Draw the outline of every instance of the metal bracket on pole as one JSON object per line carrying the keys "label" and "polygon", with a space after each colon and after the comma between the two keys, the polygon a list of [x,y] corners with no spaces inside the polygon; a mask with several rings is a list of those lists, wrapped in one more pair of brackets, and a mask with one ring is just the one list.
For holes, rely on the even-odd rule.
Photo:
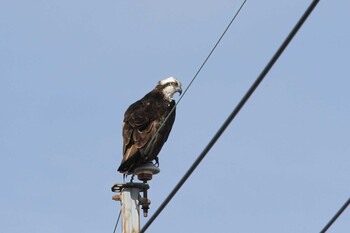
{"label": "metal bracket on pole", "polygon": [[[160,169],[152,163],[145,163],[136,168],[134,172],[137,176],[139,180],[143,181],[144,184],[147,184],[147,180],[148,181],[152,179],[154,174],[158,174],[160,171]],[[147,189],[143,189],[143,196],[144,197],[140,198],[140,204],[142,207],[144,217],[146,217],[148,216],[148,212],[149,206],[151,203],[151,202],[148,198],[148,196]]]}

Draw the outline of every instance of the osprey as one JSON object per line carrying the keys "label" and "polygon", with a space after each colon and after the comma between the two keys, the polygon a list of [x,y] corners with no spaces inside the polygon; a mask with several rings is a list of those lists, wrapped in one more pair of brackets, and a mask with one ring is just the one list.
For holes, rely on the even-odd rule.
{"label": "osprey", "polygon": [[[167,140],[175,119],[175,108],[165,123],[164,121],[174,107],[176,102],[173,100],[173,96],[177,91],[180,95],[182,93],[181,84],[175,77],[169,77],[169,78],[159,81],[157,86],[150,92],[141,99],[129,106],[124,115],[123,128],[123,158],[119,167],[118,171],[126,175],[132,174],[136,167],[144,163],[155,161],[158,166],[158,155],[164,144]],[[163,123],[164,124],[157,134],[156,133],[157,131]]]}

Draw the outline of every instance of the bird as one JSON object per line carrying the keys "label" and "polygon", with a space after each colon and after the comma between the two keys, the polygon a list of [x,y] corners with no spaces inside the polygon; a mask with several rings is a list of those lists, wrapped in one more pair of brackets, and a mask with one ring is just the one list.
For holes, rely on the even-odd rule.
{"label": "bird", "polygon": [[128,175],[134,175],[134,170],[142,164],[155,161],[155,165],[159,166],[159,162],[158,155],[168,138],[175,120],[176,112],[176,103],[172,96],[176,93],[182,94],[182,83],[174,77],[169,77],[159,81],[154,89],[145,95],[144,97],[130,105],[125,112],[124,117],[122,130],[123,142],[123,157],[117,172],[123,173],[124,178]]}

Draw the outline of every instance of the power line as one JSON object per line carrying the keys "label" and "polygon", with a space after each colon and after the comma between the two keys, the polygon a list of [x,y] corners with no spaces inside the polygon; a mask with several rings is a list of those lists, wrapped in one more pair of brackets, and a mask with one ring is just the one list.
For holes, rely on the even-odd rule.
{"label": "power line", "polygon": [[146,154],[149,150],[151,145],[155,139],[156,136],[163,127],[167,121],[170,116],[175,110],[177,106],[180,102],[188,90],[199,74],[206,63],[209,59],[212,54],[222,39],[236,18],[243,7],[247,0],[244,0],[240,7],[235,14],[222,34],[210,52],[192,79],[187,87],[184,91],[175,105],[171,110],[163,122],[152,137],[147,146],[145,152]]}
{"label": "power line", "polygon": [[266,75],[283,52],[293,38],[299,30],[303,24],[319,2],[319,0],[314,0],[306,10],[302,16],[279,48],[258,77],[226,120],[214,136],[182,178],[163,202],[142,228],[140,233],[144,233],[147,229],[159,215],[166,206],[190,176],[209,151],[220,137],[250,97],[259,85],[262,82]]}
{"label": "power line", "polygon": [[332,218],[327,224],[320,232],[321,233],[325,233],[332,225],[343,212],[347,207],[350,203],[350,197],[344,204]]}
{"label": "power line", "polygon": [[113,233],[115,233],[120,219],[121,213],[122,212],[120,208],[119,214],[117,218],[117,220],[114,228]]}

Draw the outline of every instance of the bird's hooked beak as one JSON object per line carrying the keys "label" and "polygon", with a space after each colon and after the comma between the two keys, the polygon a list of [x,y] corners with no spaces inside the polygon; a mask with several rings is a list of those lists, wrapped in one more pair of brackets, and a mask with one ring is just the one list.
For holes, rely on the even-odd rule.
{"label": "bird's hooked beak", "polygon": [[177,88],[177,92],[179,93],[180,96],[182,93],[182,88],[180,86]]}

